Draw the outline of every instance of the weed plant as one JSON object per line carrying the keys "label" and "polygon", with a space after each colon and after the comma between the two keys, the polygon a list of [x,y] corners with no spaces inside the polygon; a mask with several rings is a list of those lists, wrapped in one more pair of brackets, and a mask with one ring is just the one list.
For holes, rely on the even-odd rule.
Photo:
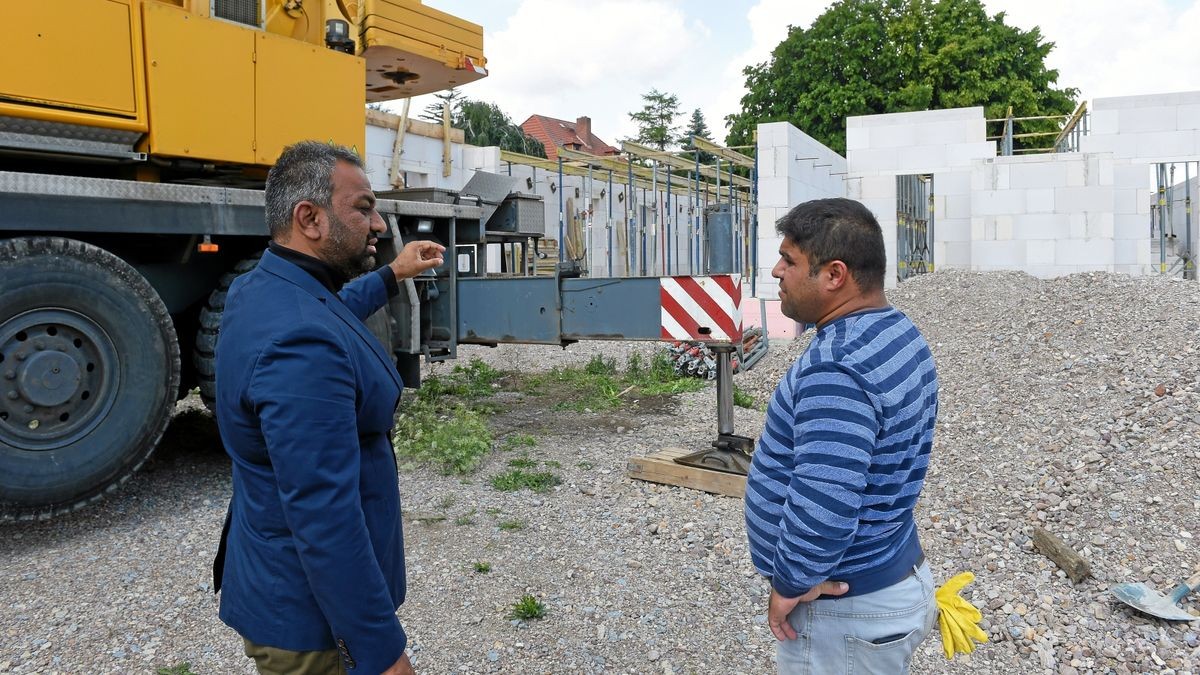
{"label": "weed plant", "polygon": [[543,619],[546,614],[545,606],[536,597],[526,594],[518,602],[514,604],[513,608],[509,615],[510,619],[524,620]]}

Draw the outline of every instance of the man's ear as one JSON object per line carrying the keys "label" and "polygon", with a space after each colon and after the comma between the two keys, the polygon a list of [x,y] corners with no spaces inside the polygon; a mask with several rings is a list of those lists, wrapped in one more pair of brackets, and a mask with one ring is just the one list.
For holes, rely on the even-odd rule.
{"label": "man's ear", "polygon": [[852,277],[850,272],[843,261],[837,259],[827,262],[824,268],[823,273],[826,289],[829,291],[837,291],[851,283]]}
{"label": "man's ear", "polygon": [[321,220],[322,216],[320,208],[312,202],[305,200],[297,203],[292,213],[293,230],[298,231],[307,239],[314,241],[321,239]]}

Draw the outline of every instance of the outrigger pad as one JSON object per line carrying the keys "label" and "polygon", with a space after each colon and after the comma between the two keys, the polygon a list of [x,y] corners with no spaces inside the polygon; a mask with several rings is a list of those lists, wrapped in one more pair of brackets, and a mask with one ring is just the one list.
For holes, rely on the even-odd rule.
{"label": "outrigger pad", "polygon": [[711,449],[705,450],[673,459],[678,464],[742,475],[748,475],[755,440],[747,437],[731,434],[720,434]]}

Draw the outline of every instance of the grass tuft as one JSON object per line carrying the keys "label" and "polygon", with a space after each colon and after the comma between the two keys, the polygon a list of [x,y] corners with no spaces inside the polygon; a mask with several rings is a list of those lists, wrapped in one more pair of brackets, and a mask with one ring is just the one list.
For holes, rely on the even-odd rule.
{"label": "grass tuft", "polygon": [[525,620],[540,619],[544,618],[546,614],[545,606],[534,596],[526,594],[514,605],[509,615],[511,619]]}
{"label": "grass tuft", "polygon": [[560,477],[550,472],[530,472],[520,468],[516,468],[504,473],[493,476],[490,482],[494,489],[504,492],[514,492],[523,489],[528,489],[537,493],[543,493],[562,482]]}

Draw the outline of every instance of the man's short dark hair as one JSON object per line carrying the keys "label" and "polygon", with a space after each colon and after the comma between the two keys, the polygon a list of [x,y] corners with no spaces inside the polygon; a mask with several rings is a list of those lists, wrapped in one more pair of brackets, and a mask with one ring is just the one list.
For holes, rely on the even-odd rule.
{"label": "man's short dark hair", "polygon": [[343,146],[314,141],[302,141],[285,148],[275,165],[269,171],[264,195],[266,220],[272,238],[285,242],[289,234],[292,215],[296,205],[302,201],[310,201],[324,208],[332,207],[333,181],[332,174],[337,162],[343,161],[359,168],[364,168],[363,160],[353,151]]}
{"label": "man's short dark hair", "polygon": [[883,288],[886,263],[886,255],[881,228],[872,212],[857,201],[841,198],[829,198],[809,201],[798,205],[776,223],[776,230],[804,251],[814,276],[820,266],[834,260],[841,260],[851,272],[860,289],[866,292]]}

